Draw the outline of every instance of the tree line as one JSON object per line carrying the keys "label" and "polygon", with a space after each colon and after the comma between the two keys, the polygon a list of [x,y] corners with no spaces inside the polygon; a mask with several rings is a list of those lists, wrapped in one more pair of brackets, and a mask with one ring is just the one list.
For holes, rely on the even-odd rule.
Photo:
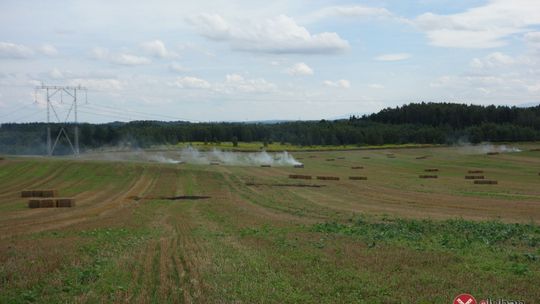
{"label": "tree line", "polygon": [[[398,107],[385,109],[377,113],[360,117],[352,116],[348,119],[330,121],[326,120],[314,121],[295,121],[275,123],[230,123],[226,122],[204,123],[149,121],[115,122],[103,124],[95,124],[85,123],[79,124],[81,150],[91,149],[104,146],[114,146],[123,145],[143,148],[155,145],[195,142],[277,142],[307,146],[316,145],[373,145],[410,143],[445,144],[452,144],[460,141],[476,143],[484,141],[533,141],[540,140],[540,106],[525,108],[502,106],[487,106],[445,103],[412,103]],[[44,154],[46,150],[46,123],[7,123],[0,126],[0,154]],[[60,141],[58,153],[69,153],[69,147],[65,141]],[[62,126],[58,124],[52,124],[53,135]],[[68,133],[73,132],[73,128],[69,124],[66,128]]]}

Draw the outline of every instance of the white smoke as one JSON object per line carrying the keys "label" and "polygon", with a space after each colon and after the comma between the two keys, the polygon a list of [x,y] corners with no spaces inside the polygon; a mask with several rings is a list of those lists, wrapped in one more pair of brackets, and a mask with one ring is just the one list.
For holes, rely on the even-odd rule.
{"label": "white smoke", "polygon": [[292,155],[285,151],[278,153],[269,153],[265,151],[248,153],[223,151],[217,149],[207,152],[202,152],[192,147],[188,147],[180,150],[180,160],[187,163],[200,164],[205,164],[218,163],[226,165],[251,166],[269,165],[270,166],[287,166],[300,165],[301,163],[296,160]]}
{"label": "white smoke", "polygon": [[460,148],[466,154],[477,154],[498,153],[507,153],[522,152],[522,150],[516,147],[509,146],[503,145],[496,145],[484,143],[483,144],[475,145],[466,145]]}

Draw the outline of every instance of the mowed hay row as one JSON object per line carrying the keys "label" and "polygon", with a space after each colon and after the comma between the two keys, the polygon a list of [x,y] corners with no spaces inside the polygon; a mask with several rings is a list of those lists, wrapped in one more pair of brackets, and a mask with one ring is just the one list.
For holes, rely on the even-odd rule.
{"label": "mowed hay row", "polygon": [[312,178],[312,176],[308,175],[304,175],[290,174],[288,177],[291,179],[302,179],[311,180]]}
{"label": "mowed hay row", "polygon": [[351,169],[362,169],[365,167],[361,166],[352,166]]}
{"label": "mowed hay row", "polygon": [[339,177],[329,176],[317,176],[316,178],[319,180],[340,180],[340,178]]}
{"label": "mowed hay row", "polygon": [[474,184],[498,184],[498,181],[494,180],[474,180]]}
{"label": "mowed hay row", "polygon": [[75,199],[71,198],[57,198],[56,201],[56,207],[62,208],[67,207],[75,207]]}
{"label": "mowed hay row", "polygon": [[437,168],[428,168],[424,169],[424,172],[437,172],[440,170]]}
{"label": "mowed hay row", "polygon": [[438,177],[438,175],[419,175],[419,178],[424,179],[437,179]]}
{"label": "mowed hay row", "polygon": [[369,179],[365,176],[349,176],[349,180],[366,180]]}
{"label": "mowed hay row", "polygon": [[469,175],[470,174],[474,174],[483,173],[485,172],[482,170],[468,170]]}
{"label": "mowed hay row", "polygon": [[465,178],[466,179],[472,180],[485,179],[485,176],[481,175],[466,175]]}

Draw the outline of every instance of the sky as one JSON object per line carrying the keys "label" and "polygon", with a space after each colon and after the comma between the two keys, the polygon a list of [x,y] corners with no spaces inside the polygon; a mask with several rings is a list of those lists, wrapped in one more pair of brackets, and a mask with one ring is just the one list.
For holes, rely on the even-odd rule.
{"label": "sky", "polygon": [[[540,0],[449,0],[323,1],[318,0],[232,1],[138,1],[116,0],[73,1],[1,0],[0,5],[0,123],[46,121],[46,103],[43,91],[34,89],[39,85],[84,86],[88,92],[81,91],[78,97],[78,121],[95,123],[136,120],[241,121],[333,119],[355,114],[370,113],[412,102],[453,102],[478,104],[515,105],[531,104],[540,102]],[[50,121],[73,121],[70,96],[64,93],[51,98],[55,114]]]}

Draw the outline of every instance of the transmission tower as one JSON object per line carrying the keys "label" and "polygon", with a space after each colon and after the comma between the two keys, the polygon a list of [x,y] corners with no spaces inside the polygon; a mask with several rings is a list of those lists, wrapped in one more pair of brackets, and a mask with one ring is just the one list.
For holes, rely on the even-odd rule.
{"label": "transmission tower", "polygon": [[[75,156],[79,156],[79,143],[78,116],[77,112],[78,104],[78,93],[84,92],[85,102],[88,103],[87,98],[87,88],[80,86],[48,86],[43,84],[35,88],[36,98],[37,103],[37,91],[44,91],[46,96],[47,110],[47,155],[52,156],[57,145],[62,135],[66,138]],[[60,96],[60,103],[64,103],[64,92],[68,97],[69,101],[65,103],[69,105],[69,109],[64,120],[61,120],[52,101],[53,97],[59,94]],[[52,142],[51,131],[51,111],[56,119],[56,122],[60,124],[60,129],[56,135],[54,143]],[[73,112],[74,138],[74,145],[64,127],[72,115]]]}

